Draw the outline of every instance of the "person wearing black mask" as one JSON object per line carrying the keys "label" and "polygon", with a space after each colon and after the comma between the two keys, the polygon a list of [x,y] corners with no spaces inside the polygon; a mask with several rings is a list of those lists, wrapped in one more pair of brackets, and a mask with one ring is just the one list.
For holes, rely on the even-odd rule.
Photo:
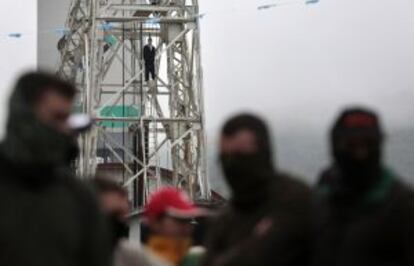
{"label": "person wearing black mask", "polygon": [[383,154],[384,133],[378,117],[374,112],[368,109],[359,107],[345,110],[336,121],[331,132],[331,141],[333,164],[326,170],[322,174],[316,189],[313,265],[326,266],[414,265],[414,192],[401,182],[391,170],[384,166],[382,162]]}
{"label": "person wearing black mask", "polygon": [[224,175],[232,191],[232,196],[229,204],[216,219],[211,226],[204,265],[208,266],[255,265],[306,265],[308,261],[308,238],[310,202],[310,192],[307,186],[278,171],[273,165],[273,159],[270,138],[266,124],[256,116],[248,114],[241,114],[230,119],[223,127],[220,142],[220,160]]}
{"label": "person wearing black mask", "polygon": [[163,266],[165,265],[149,252],[147,252],[138,245],[136,245],[129,241],[129,227],[128,216],[130,212],[130,207],[127,190],[114,181],[107,177],[97,176],[92,182],[92,186],[96,189],[103,212],[105,213],[108,221],[111,238],[113,258],[113,266]]}
{"label": "person wearing black mask", "polygon": [[33,72],[23,75],[17,82],[9,102],[9,114],[5,138],[0,144],[0,265],[19,266],[70,266],[74,265],[95,266],[104,266],[110,264],[110,249],[103,216],[99,211],[97,202],[92,192],[71,174],[70,163],[77,155],[77,145],[71,115],[72,106],[76,91],[74,86],[50,74]]}
{"label": "person wearing black mask", "polygon": [[111,238],[112,247],[115,248],[120,240],[124,239],[128,239],[129,235],[129,231],[128,216],[130,207],[127,192],[123,187],[119,185],[114,181],[106,177],[95,177],[92,182],[92,186],[96,189],[101,206],[103,211],[106,216],[108,221]]}

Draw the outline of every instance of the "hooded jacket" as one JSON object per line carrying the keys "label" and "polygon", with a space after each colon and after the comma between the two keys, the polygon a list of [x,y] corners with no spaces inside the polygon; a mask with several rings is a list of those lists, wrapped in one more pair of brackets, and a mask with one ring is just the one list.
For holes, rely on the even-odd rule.
{"label": "hooded jacket", "polygon": [[[309,258],[308,254],[310,215],[309,211],[310,193],[308,188],[303,184],[284,175],[274,176],[274,180],[268,191],[269,197],[264,201],[253,207],[242,211],[231,203],[215,218],[211,225],[204,266],[245,266],[276,265],[280,266],[307,265]],[[265,230],[261,235],[260,230]]]}
{"label": "hooded jacket", "polygon": [[341,185],[340,181],[335,178],[330,171],[324,173],[315,193],[315,210],[313,254],[313,266],[387,266],[414,265],[414,192],[398,180],[392,172],[384,169],[379,179],[363,194],[358,197],[351,197],[350,192]]}
{"label": "hooded jacket", "polygon": [[223,128],[223,136],[231,136],[245,129],[249,130],[257,136],[258,151],[253,154],[221,154],[221,161],[226,179],[232,190],[233,194],[228,206],[222,212],[212,223],[207,246],[207,252],[204,263],[205,266],[246,266],[275,265],[282,266],[305,265],[308,261],[308,252],[310,216],[310,191],[307,186],[285,174],[280,173],[274,169],[270,139],[265,123],[258,118],[248,114],[242,114],[231,119]]}
{"label": "hooded jacket", "polygon": [[110,248],[103,216],[99,212],[97,203],[94,196],[87,188],[71,175],[69,168],[70,161],[76,151],[74,143],[69,137],[63,136],[39,122],[34,116],[17,90],[13,93],[10,103],[9,117],[6,136],[0,147],[0,265],[17,266],[104,266],[110,263]]}

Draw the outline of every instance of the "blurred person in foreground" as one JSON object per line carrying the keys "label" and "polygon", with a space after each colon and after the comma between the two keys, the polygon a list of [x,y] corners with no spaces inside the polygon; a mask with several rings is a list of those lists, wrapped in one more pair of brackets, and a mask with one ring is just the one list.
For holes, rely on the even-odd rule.
{"label": "blurred person in foreground", "polygon": [[210,239],[207,245],[207,254],[204,262],[204,266],[257,265],[307,265],[308,261],[310,194],[309,188],[300,182],[278,171],[274,166],[269,132],[265,123],[259,118],[250,114],[240,114],[227,121],[223,127],[220,142],[220,161],[226,179],[232,191],[232,196],[228,205],[211,225]]}
{"label": "blurred person in foreground", "polygon": [[185,193],[173,187],[165,187],[156,192],[151,195],[149,200],[145,207],[144,214],[144,222],[149,231],[145,244],[148,251],[174,266],[194,266],[199,265],[200,258],[204,252],[203,248],[199,247],[192,247],[193,242],[194,218],[204,215],[205,211],[195,206],[193,202],[189,199]]}
{"label": "blurred person in foreground", "polygon": [[383,164],[384,143],[385,137],[378,117],[373,111],[363,108],[350,108],[341,113],[335,123],[331,132],[331,149],[333,160],[332,166],[322,173],[316,190],[317,196],[315,212],[316,224],[314,235],[315,236],[313,266],[349,266],[414,265],[414,194],[412,190],[402,183],[394,173]]}
{"label": "blurred person in foreground", "polygon": [[103,216],[100,212],[96,200],[91,192],[77,179],[71,175],[70,164],[77,155],[77,145],[74,134],[75,129],[71,127],[70,118],[73,101],[76,91],[72,85],[48,74],[40,73],[27,73],[19,79],[11,95],[9,106],[9,114],[5,139],[0,144],[0,265],[17,266],[71,266],[75,265],[94,266],[104,266],[110,263],[110,248]]}
{"label": "blurred person in foreground", "polygon": [[105,177],[98,177],[93,180],[93,184],[97,191],[102,208],[108,219],[110,226],[111,241],[113,250],[114,266],[161,266],[166,265],[148,252],[146,252],[137,244],[135,244],[129,240],[129,225],[128,216],[130,212],[130,206],[127,191],[121,186],[116,183],[116,182]]}

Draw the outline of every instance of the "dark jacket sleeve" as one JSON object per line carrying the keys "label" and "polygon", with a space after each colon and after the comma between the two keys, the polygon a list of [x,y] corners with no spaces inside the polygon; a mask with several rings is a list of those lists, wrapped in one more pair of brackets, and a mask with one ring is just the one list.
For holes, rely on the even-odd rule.
{"label": "dark jacket sleeve", "polygon": [[202,262],[202,266],[214,266],[215,258],[222,256],[222,254],[226,252],[223,243],[224,232],[223,223],[220,223],[220,221],[224,222],[224,216],[219,216],[212,219],[209,223],[209,227],[206,245],[206,253],[204,257]]}
{"label": "dark jacket sleeve", "polygon": [[302,231],[293,232],[291,231],[279,232],[277,228],[274,228],[264,236],[251,236],[239,243],[220,251],[216,247],[215,252],[210,253],[206,260],[205,266],[241,266],[264,265],[279,265],[283,266],[290,265],[306,265],[308,260],[309,252],[308,245],[308,240],[306,237],[306,232]]}
{"label": "dark jacket sleeve", "polygon": [[411,191],[407,191],[405,188],[404,191],[400,193],[404,196],[400,196],[399,207],[399,212],[395,216],[399,215],[403,218],[397,219],[397,223],[393,226],[397,232],[398,230],[403,238],[402,242],[404,258],[404,265],[414,266],[414,193]]}
{"label": "dark jacket sleeve", "polygon": [[102,214],[95,195],[92,190],[87,188],[85,184],[85,188],[81,188],[80,195],[82,212],[83,222],[83,226],[82,230],[83,234],[82,249],[82,266],[107,266],[112,265],[112,251],[110,243],[109,227],[106,220]]}

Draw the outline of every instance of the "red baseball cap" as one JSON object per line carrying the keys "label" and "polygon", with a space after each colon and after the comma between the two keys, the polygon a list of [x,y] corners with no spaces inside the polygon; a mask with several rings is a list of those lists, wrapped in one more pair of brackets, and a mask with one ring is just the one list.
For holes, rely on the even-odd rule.
{"label": "red baseball cap", "polygon": [[185,193],[173,187],[164,187],[151,195],[147,204],[144,211],[144,216],[148,219],[152,219],[160,217],[162,215],[167,215],[176,218],[181,218],[183,219],[196,217],[202,215],[203,213],[202,209],[198,208],[188,197]]}

